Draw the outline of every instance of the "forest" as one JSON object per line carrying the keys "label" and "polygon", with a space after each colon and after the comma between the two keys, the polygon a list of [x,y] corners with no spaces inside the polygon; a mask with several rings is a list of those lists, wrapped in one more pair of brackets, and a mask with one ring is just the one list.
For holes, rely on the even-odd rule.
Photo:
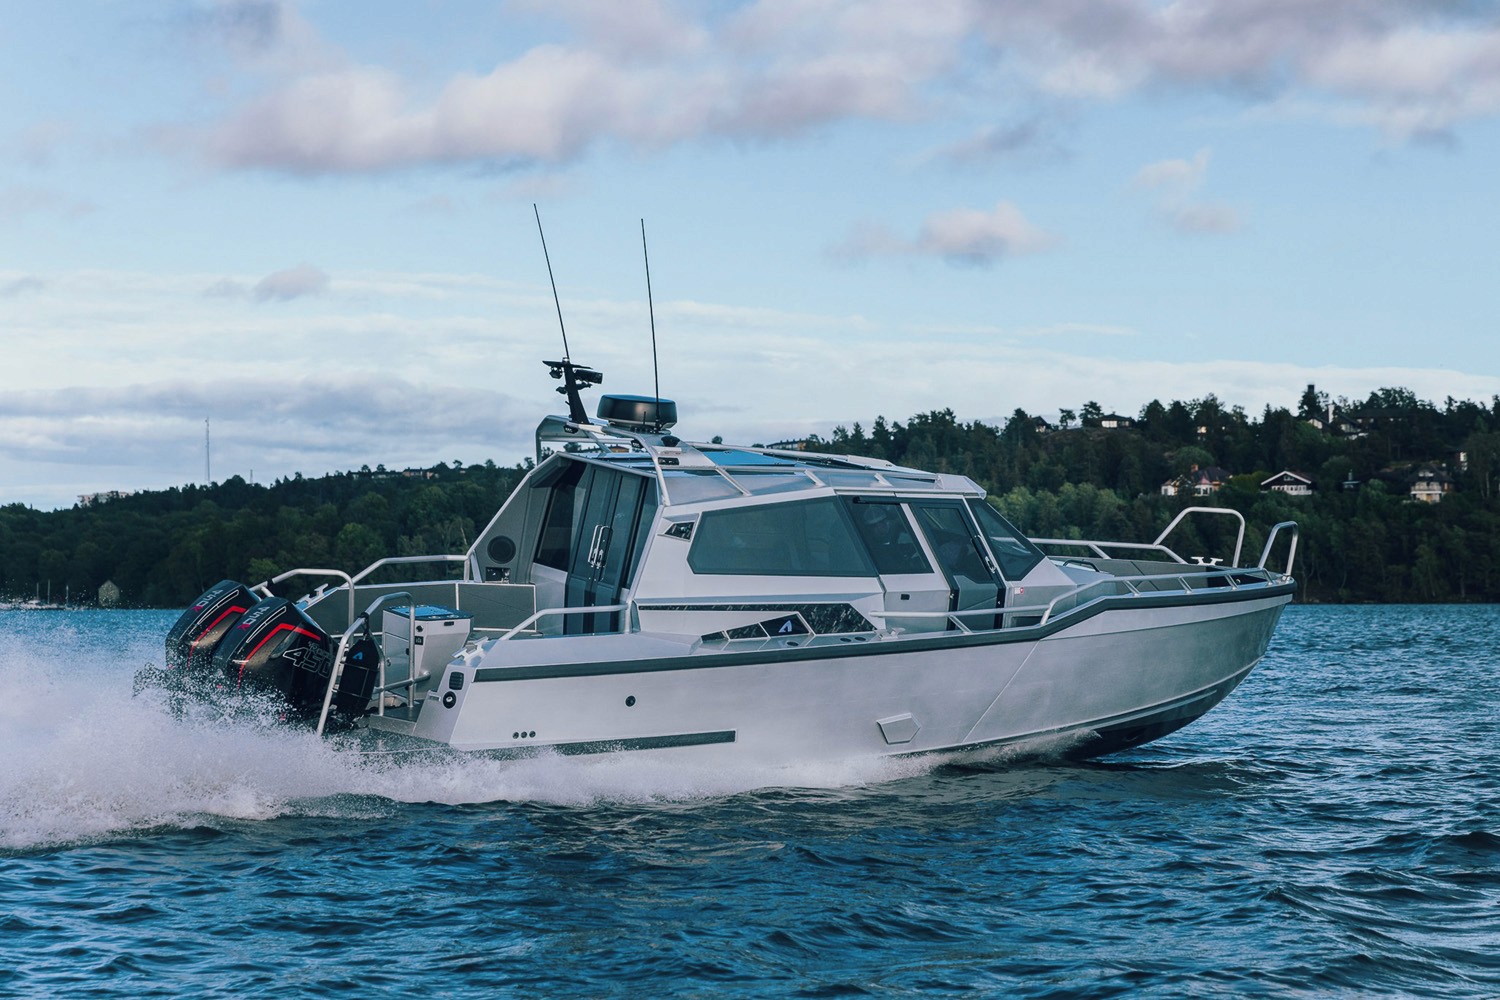
{"label": "forest", "polygon": [[[1092,400],[1050,425],[1018,408],[1003,424],[960,421],[950,409],[915,415],[903,422],[878,418],[807,439],[809,450],[871,456],[918,468],[963,474],[981,483],[1001,512],[1032,536],[1151,541],[1181,508],[1199,503],[1240,510],[1249,524],[1243,561],[1255,562],[1270,525],[1291,519],[1301,526],[1296,570],[1301,600],[1312,602],[1435,602],[1500,600],[1500,396],[1486,404],[1448,399],[1440,406],[1399,388],[1377,390],[1363,400],[1332,400],[1309,385],[1296,410],[1269,406],[1253,416],[1210,395],[1192,401],[1150,402],[1130,419],[1106,413]],[[123,606],[179,607],[223,577],[256,583],[294,566],[319,566],[355,572],[381,556],[462,552],[518,483],[529,467],[454,464],[415,470],[364,469],[316,478],[293,477],[256,485],[241,479],[128,495],[56,511],[39,511],[21,504],[0,505],[0,597],[93,605],[107,581]],[[1234,540],[1229,518],[1190,522],[1168,541],[1180,553],[1229,556]],[[1211,497],[1162,494],[1162,484],[1210,468],[1224,477]],[[1413,474],[1421,467],[1441,470],[1445,491],[1439,503],[1415,502],[1408,493]],[[1301,497],[1262,490],[1262,481],[1286,469],[1312,480],[1315,492]]]}

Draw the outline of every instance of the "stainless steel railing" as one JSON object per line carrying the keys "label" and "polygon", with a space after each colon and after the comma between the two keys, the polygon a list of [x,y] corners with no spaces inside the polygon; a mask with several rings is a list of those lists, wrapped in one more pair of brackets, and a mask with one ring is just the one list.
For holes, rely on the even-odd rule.
{"label": "stainless steel railing", "polygon": [[1202,513],[1230,516],[1238,520],[1239,524],[1236,542],[1230,568],[1238,567],[1246,530],[1246,521],[1240,512],[1227,508],[1191,506],[1180,511],[1152,543],[1136,543],[1075,539],[1035,538],[1030,540],[1040,546],[1072,546],[1088,548],[1099,558],[1111,558],[1109,550],[1129,550],[1158,553],[1167,557],[1171,561],[1187,564],[1186,560],[1164,544],[1166,538],[1191,514]]}

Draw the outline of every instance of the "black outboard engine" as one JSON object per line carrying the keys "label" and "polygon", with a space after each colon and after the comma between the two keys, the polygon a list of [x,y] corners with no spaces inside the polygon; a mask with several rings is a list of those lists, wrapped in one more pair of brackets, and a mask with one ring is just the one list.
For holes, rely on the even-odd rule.
{"label": "black outboard engine", "polygon": [[334,643],[326,632],[293,603],[283,598],[271,597],[258,603],[244,614],[220,643],[214,657],[215,671],[231,690],[276,692],[283,696],[296,717],[313,720],[320,714],[335,653]]}
{"label": "black outboard engine", "polygon": [[166,636],[166,664],[169,678],[173,678],[180,684],[189,678],[200,678],[211,674],[214,653],[219,643],[244,614],[259,602],[260,598],[243,584],[225,579],[207,590],[183,612]]}

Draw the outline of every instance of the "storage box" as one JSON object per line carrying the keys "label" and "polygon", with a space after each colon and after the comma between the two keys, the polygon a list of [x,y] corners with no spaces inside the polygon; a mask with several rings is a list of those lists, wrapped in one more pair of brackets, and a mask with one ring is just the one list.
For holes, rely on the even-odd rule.
{"label": "storage box", "polygon": [[[417,701],[438,682],[445,666],[465,645],[470,635],[472,614],[437,605],[420,605],[415,607],[403,606],[384,609],[382,621],[382,646],[388,662],[386,684],[393,684],[428,673],[433,676],[418,681],[412,701]],[[404,690],[399,689],[394,693],[404,695]]]}

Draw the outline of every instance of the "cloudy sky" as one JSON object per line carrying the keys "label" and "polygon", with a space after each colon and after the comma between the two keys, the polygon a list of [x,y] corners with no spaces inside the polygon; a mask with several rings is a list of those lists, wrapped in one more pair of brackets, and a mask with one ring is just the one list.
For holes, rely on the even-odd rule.
{"label": "cloudy sky", "polygon": [[574,359],[605,370],[607,390],[650,392],[652,367],[639,220],[649,236],[663,394],[678,399],[685,437],[765,440],[950,406],[966,421],[1098,403],[1131,414],[1148,400],[1217,396],[1257,414],[1265,404],[1293,406],[1308,381],[1338,397],[1401,384],[1434,401],[1500,394],[1500,6],[1487,0],[712,0],[443,2],[0,0],[0,501],[63,506],[85,491],[168,487],[204,478],[204,419],[211,419],[213,479],[524,456],[537,418],[562,406],[540,361],[559,354],[557,324],[531,206],[540,206]]}

